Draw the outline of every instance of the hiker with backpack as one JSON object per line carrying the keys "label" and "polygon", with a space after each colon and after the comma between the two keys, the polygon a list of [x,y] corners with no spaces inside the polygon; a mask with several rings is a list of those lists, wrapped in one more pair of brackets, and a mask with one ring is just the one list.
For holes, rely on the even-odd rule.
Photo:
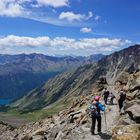
{"label": "hiker with backpack", "polygon": [[110,104],[113,105],[114,104],[113,101],[115,97],[115,96],[112,92],[109,94],[110,100]]}
{"label": "hiker with backpack", "polygon": [[98,133],[102,132],[101,131],[101,115],[100,111],[105,111],[105,106],[104,106],[99,102],[100,96],[95,96],[94,100],[93,100],[89,106],[89,112],[91,116],[92,120],[91,133],[93,135],[95,134],[95,130],[96,120],[98,123]]}
{"label": "hiker with backpack", "polygon": [[119,107],[119,111],[120,113],[124,105],[124,102],[126,98],[126,94],[122,89],[119,93],[119,97],[118,101]]}
{"label": "hiker with backpack", "polygon": [[107,104],[108,98],[110,93],[107,89],[106,87],[103,93],[104,101],[107,106]]}

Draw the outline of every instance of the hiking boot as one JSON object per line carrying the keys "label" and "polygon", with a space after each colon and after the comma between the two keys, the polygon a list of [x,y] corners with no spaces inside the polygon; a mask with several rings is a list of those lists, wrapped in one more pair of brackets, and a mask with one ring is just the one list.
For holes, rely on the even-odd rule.
{"label": "hiking boot", "polygon": [[95,132],[91,132],[91,135],[95,135]]}
{"label": "hiking boot", "polygon": [[101,134],[103,133],[100,131],[98,131],[99,136]]}

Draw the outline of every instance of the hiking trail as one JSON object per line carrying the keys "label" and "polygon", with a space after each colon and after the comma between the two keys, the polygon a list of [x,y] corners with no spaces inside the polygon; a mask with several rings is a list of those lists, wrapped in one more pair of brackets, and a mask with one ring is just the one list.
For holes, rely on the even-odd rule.
{"label": "hiking trail", "polygon": [[[115,98],[114,103],[114,105],[106,105],[106,113],[102,113],[102,133],[100,134],[98,134],[97,129],[97,121],[96,124],[95,131],[95,135],[91,135],[90,130],[91,125],[90,127],[81,126],[81,129],[80,129],[82,133],[81,134],[81,138],[79,139],[78,137],[78,140],[80,140],[80,139],[83,140],[111,140],[112,134],[112,129],[115,125],[117,121],[119,115],[117,101]],[[91,122],[91,118],[89,118],[90,123]]]}

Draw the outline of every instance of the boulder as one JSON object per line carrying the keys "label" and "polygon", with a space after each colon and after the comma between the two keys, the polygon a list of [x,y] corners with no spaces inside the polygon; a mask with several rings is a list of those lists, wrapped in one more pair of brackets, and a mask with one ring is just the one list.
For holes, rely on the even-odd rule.
{"label": "boulder", "polygon": [[36,131],[32,134],[35,135],[44,135],[46,132],[46,130],[42,129],[40,129]]}
{"label": "boulder", "polygon": [[78,112],[73,112],[68,115],[73,116],[78,115],[82,113],[82,111],[76,111]]}
{"label": "boulder", "polygon": [[83,117],[80,121],[80,125],[86,124],[88,121],[88,116],[83,116]]}
{"label": "boulder", "polygon": [[140,140],[140,125],[118,125],[120,126],[116,126],[113,130],[112,133],[113,131],[112,136],[112,140]]}
{"label": "boulder", "polygon": [[21,137],[21,140],[32,140],[32,139],[31,135],[27,134],[27,135]]}
{"label": "boulder", "polygon": [[140,85],[136,86],[134,88],[130,89],[130,92],[133,92],[137,90],[140,90]]}
{"label": "boulder", "polygon": [[127,100],[131,101],[132,100],[136,99],[140,99],[140,91],[135,91],[127,93]]}
{"label": "boulder", "polygon": [[61,140],[61,138],[63,135],[62,131],[59,131],[55,139],[56,140]]}
{"label": "boulder", "polygon": [[131,119],[135,121],[136,123],[140,123],[140,105],[138,104],[134,104],[134,105],[127,109],[126,111],[129,115]]}
{"label": "boulder", "polygon": [[47,138],[45,139],[43,136],[39,135],[35,135],[37,136],[33,136],[32,139],[32,140],[47,140]]}
{"label": "boulder", "polygon": [[118,120],[117,125],[127,125],[134,124],[136,123],[132,120],[131,119],[127,113],[126,115],[122,115],[120,119]]}
{"label": "boulder", "polygon": [[129,101],[125,103],[124,110],[126,110],[135,104],[139,104],[140,106],[140,100],[138,99],[136,100]]}

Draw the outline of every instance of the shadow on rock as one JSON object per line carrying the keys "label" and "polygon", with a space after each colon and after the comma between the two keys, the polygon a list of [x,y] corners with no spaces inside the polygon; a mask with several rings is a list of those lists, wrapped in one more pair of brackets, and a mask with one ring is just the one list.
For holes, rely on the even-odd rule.
{"label": "shadow on rock", "polygon": [[102,133],[98,135],[102,138],[101,139],[105,140],[109,140],[113,137],[112,136],[106,133]]}

